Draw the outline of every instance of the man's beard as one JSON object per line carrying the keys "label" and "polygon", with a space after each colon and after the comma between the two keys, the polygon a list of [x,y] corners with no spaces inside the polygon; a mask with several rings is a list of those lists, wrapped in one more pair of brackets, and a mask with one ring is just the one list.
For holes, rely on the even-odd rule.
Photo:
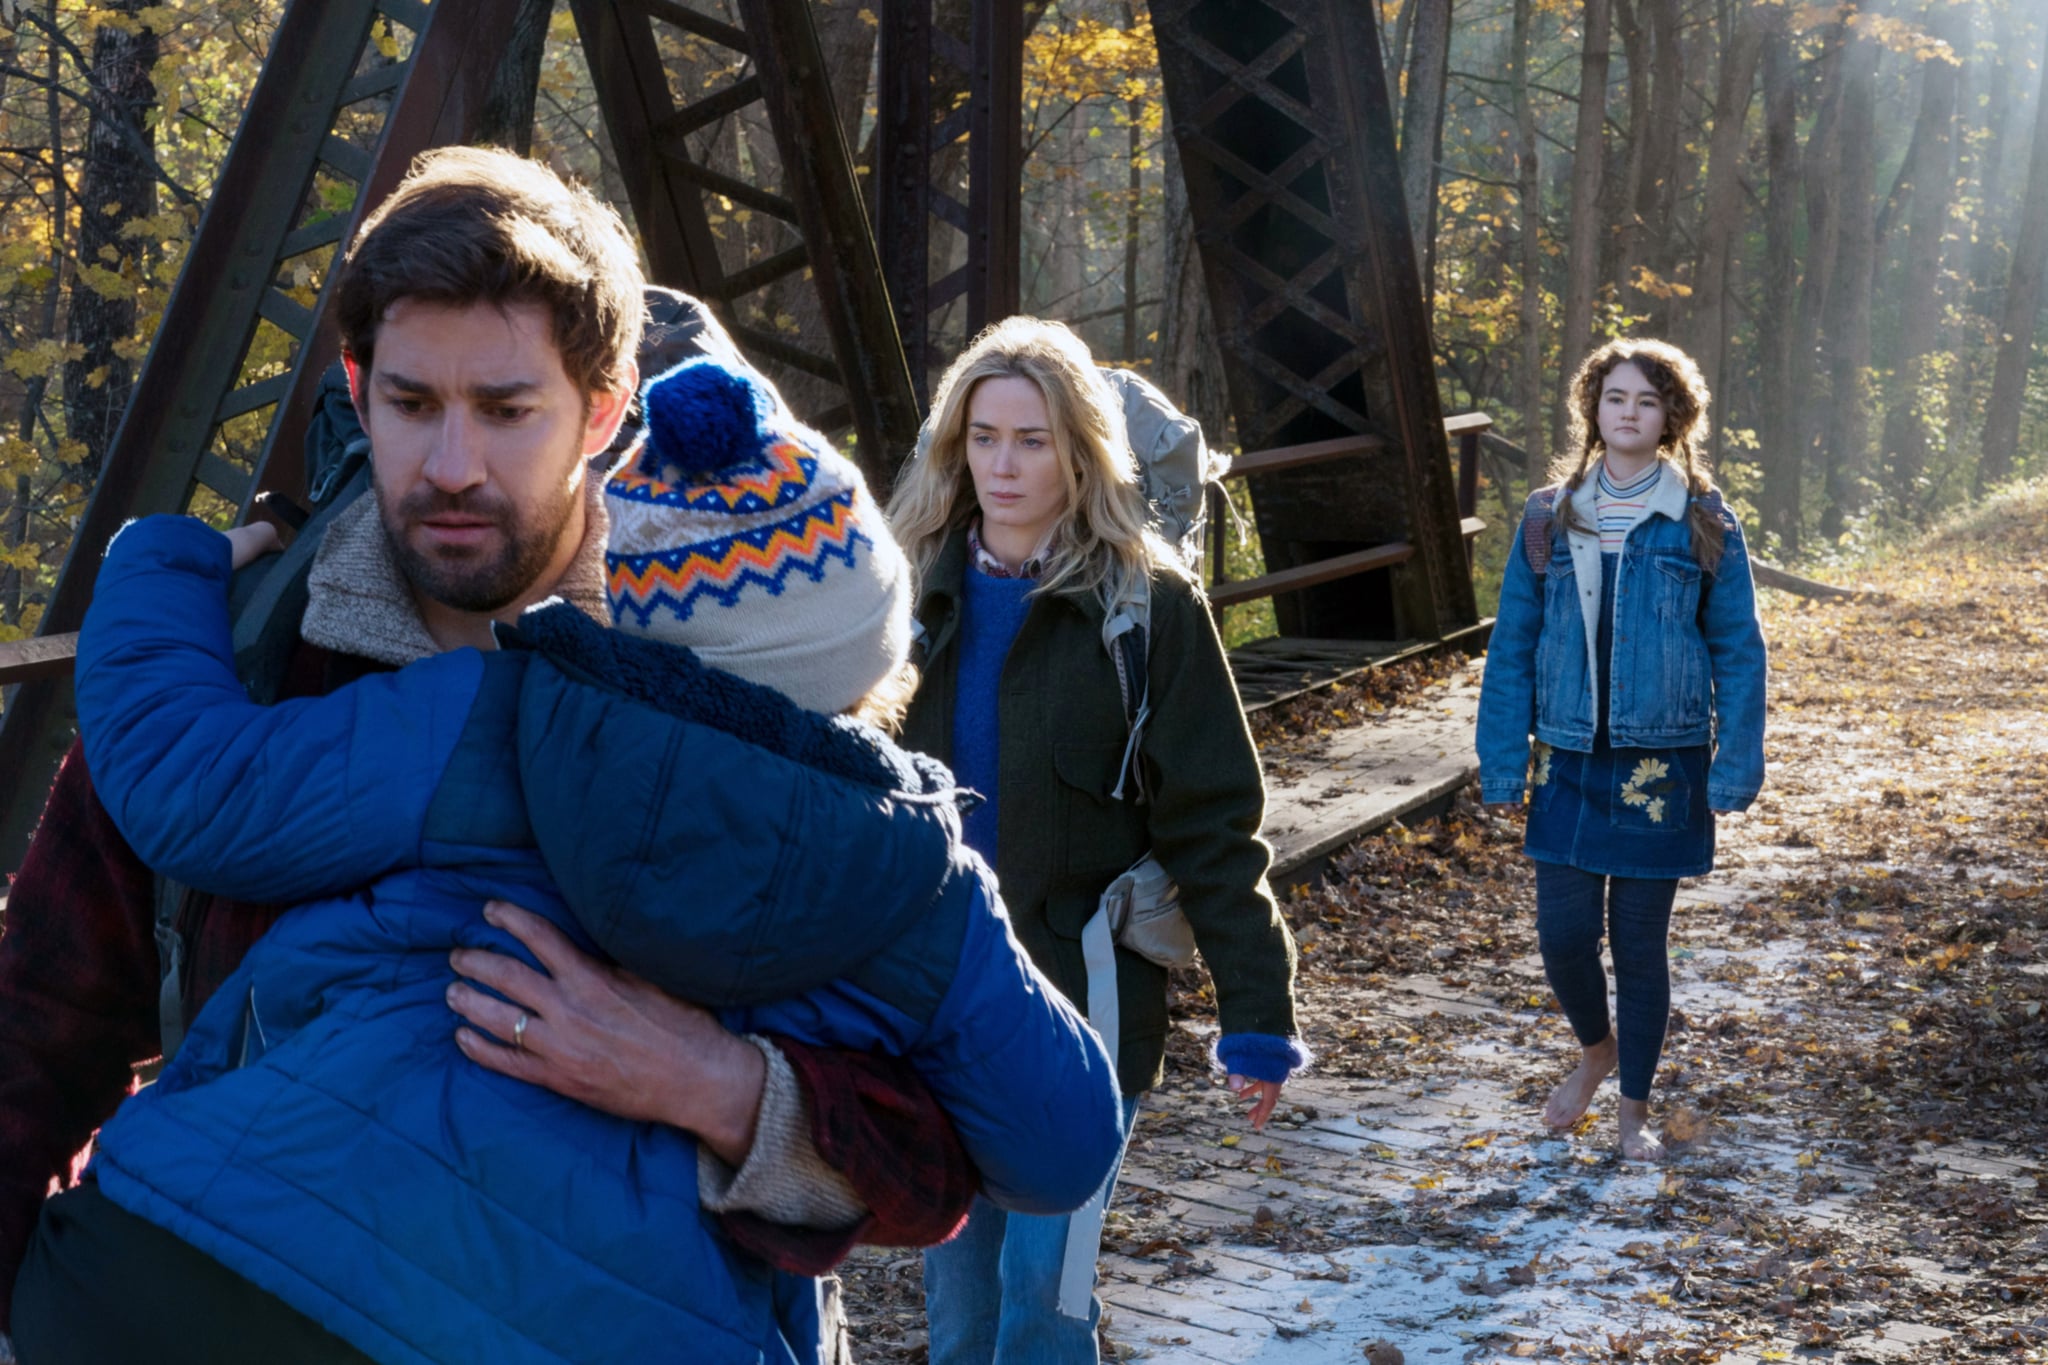
{"label": "man's beard", "polygon": [[[451,494],[427,485],[414,489],[393,507],[385,487],[376,485],[380,519],[400,570],[418,592],[448,607],[467,612],[494,613],[528,592],[556,555],[581,493],[580,485],[564,486],[559,500],[523,511],[501,493],[477,488]],[[487,518],[501,535],[496,549],[466,550],[450,546],[430,555],[413,548],[408,532],[429,517],[451,513]]]}

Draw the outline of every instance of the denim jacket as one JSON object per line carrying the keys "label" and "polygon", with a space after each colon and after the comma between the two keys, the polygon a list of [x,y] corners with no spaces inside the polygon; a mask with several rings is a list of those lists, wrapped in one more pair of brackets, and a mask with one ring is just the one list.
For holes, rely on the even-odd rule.
{"label": "denim jacket", "polygon": [[[1708,777],[1708,801],[1715,811],[1742,811],[1753,801],[1763,783],[1766,655],[1740,522],[1723,511],[1727,539],[1716,571],[1705,573],[1692,555],[1687,513],[1692,500],[1681,471],[1666,463],[1645,518],[1629,533],[1621,553],[1615,590],[1607,738],[1616,747],[1716,746]],[[1594,694],[1601,582],[1598,532],[1569,527],[1566,491],[1553,487],[1531,494],[1524,519],[1555,499],[1547,573],[1538,576],[1530,561],[1523,528],[1518,528],[1506,569],[1486,664],[1476,735],[1483,801],[1512,802],[1523,794],[1531,735],[1556,748],[1590,753],[1599,720]],[[1579,491],[1590,528],[1591,479]]]}

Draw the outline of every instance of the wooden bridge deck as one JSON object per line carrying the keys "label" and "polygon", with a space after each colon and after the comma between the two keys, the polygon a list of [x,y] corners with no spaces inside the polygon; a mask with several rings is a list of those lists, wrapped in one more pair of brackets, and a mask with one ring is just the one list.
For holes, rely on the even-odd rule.
{"label": "wooden bridge deck", "polygon": [[1326,856],[1357,838],[1415,811],[1437,805],[1477,775],[1472,739],[1479,692],[1481,664],[1475,660],[1446,682],[1430,686],[1411,702],[1327,735],[1286,755],[1267,755],[1268,806],[1264,833],[1276,852],[1272,880],[1279,887],[1300,879]]}
{"label": "wooden bridge deck", "polygon": [[[1699,1341],[1703,1305],[1671,1292],[1704,1257],[1766,1260],[1774,1250],[1764,1222],[1854,1232],[1879,1173],[1848,1160],[1791,1113],[1760,1113],[1720,1129],[1696,1151],[1663,1168],[1619,1163],[1607,1139],[1552,1138],[1538,1125],[1529,1083],[1556,1056],[1520,1045],[1531,1016],[1514,1001],[1421,975],[1390,983],[1375,1013],[1464,1022],[1457,1052],[1471,1067],[1393,1084],[1312,1074],[1289,1086],[1280,1121],[1254,1136],[1221,1090],[1171,1079],[1145,1103],[1110,1220],[1103,1269],[1110,1337],[1132,1357],[1167,1365],[1260,1362],[1264,1365],[1354,1365],[1374,1338],[1392,1341],[1410,1364],[1636,1357],[1615,1343]],[[1715,974],[1715,918],[1763,889],[1719,875],[1688,885],[1681,897],[1693,952],[1674,961],[1674,987],[1695,1017],[1764,1003]],[[1849,1362],[1942,1356],[1949,1329],[1891,1317],[1876,1303],[1848,1306],[1829,1358]],[[1941,1178],[2001,1181],[2028,1198],[2044,1170],[2038,1154],[1956,1143],[1916,1157]],[[1790,1325],[1776,1336],[1716,1345],[1721,1365],[1810,1358]],[[1930,1244],[1926,1256],[1895,1256],[1896,1272],[1950,1288],[1967,1277]],[[1541,963],[1531,955],[1515,971],[1541,992]],[[1611,1129],[1612,1088],[1594,1110]],[[1733,1204],[1741,1219],[1706,1212]]]}

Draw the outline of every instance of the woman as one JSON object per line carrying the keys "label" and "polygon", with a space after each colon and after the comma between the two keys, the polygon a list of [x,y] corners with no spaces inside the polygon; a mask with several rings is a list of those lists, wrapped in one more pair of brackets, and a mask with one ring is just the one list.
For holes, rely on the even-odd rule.
{"label": "woman", "polygon": [[[1536,864],[1538,937],[1547,977],[1583,1049],[1576,1069],[1548,1098],[1543,1122],[1561,1130],[1580,1120],[1606,1076],[1620,1069],[1619,1140],[1625,1159],[1658,1160],[1664,1147],[1648,1125],[1648,1096],[1665,1032],[1670,990],[1666,940],[1678,880],[1713,868],[1714,813],[1747,809],[1762,783],[1766,659],[1742,532],[1713,485],[1702,453],[1709,393],[1692,358],[1664,342],[1623,339],[1597,349],[1571,382],[1575,450],[1554,469],[1559,482],[1532,494],[1506,570],[1486,669],[1476,734],[1483,800],[1514,803],[1529,788],[1526,852]],[[1599,947],[1604,927],[1616,963],[1616,1021],[1611,1027]]]}
{"label": "woman", "polygon": [[[987,798],[966,820],[965,841],[994,866],[1018,936],[1035,962],[1072,1001],[1088,999],[1082,934],[1108,884],[1150,852],[1178,884],[1195,941],[1215,980],[1222,1033],[1216,1052],[1259,1127],[1271,1112],[1287,1077],[1308,1058],[1295,1037],[1293,945],[1265,881],[1271,852],[1258,837],[1264,798],[1260,768],[1221,646],[1198,587],[1164,541],[1146,529],[1147,511],[1118,403],[1083,343],[1063,325],[1017,316],[991,327],[948,369],[934,401],[927,443],[896,485],[889,517],[918,578],[924,676],[905,723],[905,744],[949,760],[960,782]],[[1095,1361],[1099,1304],[1084,1297],[1094,1252],[1087,1221],[1061,1296],[1070,1219],[1010,1215],[978,1201],[961,1236],[926,1255],[926,1279],[933,1365],[972,1361]],[[1141,1094],[1161,1078],[1167,1014],[1165,969],[1119,945],[1113,962],[1120,1031],[1117,1063],[1128,1128]],[[1102,639],[1107,604],[1128,604],[1149,593],[1149,682],[1126,680],[1150,701],[1133,783],[1122,781],[1130,729],[1116,667]]]}

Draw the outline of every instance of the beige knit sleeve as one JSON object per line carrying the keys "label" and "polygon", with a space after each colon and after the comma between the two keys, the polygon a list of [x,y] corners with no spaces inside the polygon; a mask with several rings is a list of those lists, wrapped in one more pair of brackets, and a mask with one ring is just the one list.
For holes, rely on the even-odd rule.
{"label": "beige knit sleeve", "polygon": [[742,1035],[762,1053],[767,1068],[753,1146],[737,1172],[700,1143],[698,1153],[700,1201],[705,1208],[717,1213],[748,1212],[773,1223],[833,1230],[854,1226],[869,1213],[848,1180],[822,1159],[811,1137],[810,1116],[794,1071],[779,1049],[762,1036]]}

